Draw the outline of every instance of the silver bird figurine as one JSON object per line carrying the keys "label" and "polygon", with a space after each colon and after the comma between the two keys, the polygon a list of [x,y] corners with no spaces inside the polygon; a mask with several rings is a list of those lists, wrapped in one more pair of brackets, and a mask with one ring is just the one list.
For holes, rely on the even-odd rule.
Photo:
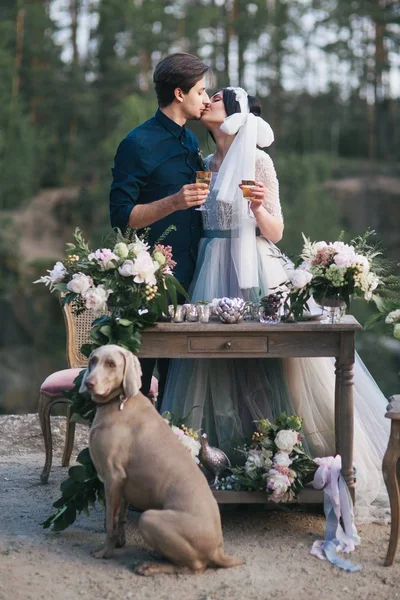
{"label": "silver bird figurine", "polygon": [[200,438],[201,450],[200,448],[199,459],[202,465],[214,475],[214,480],[210,487],[215,487],[217,484],[220,476],[227,468],[231,466],[230,460],[224,452],[218,448],[210,446],[208,442],[208,438],[206,433],[203,433]]}

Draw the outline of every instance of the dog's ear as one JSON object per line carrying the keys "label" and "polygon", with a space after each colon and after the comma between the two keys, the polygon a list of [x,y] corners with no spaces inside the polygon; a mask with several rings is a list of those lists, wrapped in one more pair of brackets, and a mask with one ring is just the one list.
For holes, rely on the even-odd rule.
{"label": "dog's ear", "polygon": [[142,382],[142,372],[139,360],[133,353],[127,350],[124,350],[123,353],[125,360],[125,367],[123,381],[123,390],[124,394],[127,398],[136,396],[141,388]]}
{"label": "dog's ear", "polygon": [[89,374],[89,368],[87,367],[85,371],[80,385],[79,392],[80,394],[84,393],[88,391],[86,385],[86,379]]}

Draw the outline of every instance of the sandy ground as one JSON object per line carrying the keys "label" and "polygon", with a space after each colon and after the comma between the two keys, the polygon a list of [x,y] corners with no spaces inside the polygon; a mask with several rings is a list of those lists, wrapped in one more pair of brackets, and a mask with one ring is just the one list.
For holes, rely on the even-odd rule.
{"label": "sandy ground", "polygon": [[[161,576],[146,578],[135,575],[134,568],[141,560],[153,560],[153,556],[138,535],[136,526],[140,514],[128,512],[127,547],[116,552],[114,559],[98,561],[90,556],[90,551],[101,543],[104,537],[102,509],[94,510],[89,517],[81,515],[75,524],[64,532],[56,534],[43,530],[40,524],[50,514],[52,502],[59,496],[59,485],[66,476],[66,470],[60,467],[60,452],[64,425],[62,417],[54,420],[55,443],[57,448],[49,484],[41,486],[39,478],[44,459],[41,436],[36,415],[27,415],[16,417],[0,417],[0,599],[13,600],[135,599],[180,600],[265,600],[276,597],[285,600],[382,599],[389,600],[400,598],[400,552],[394,567],[382,567],[389,536],[389,526],[369,525],[358,528],[363,542],[351,559],[363,566],[361,572],[349,574],[311,556],[308,551],[313,541],[323,536],[324,518],[300,507],[291,512],[273,511],[253,507],[223,508],[222,515],[225,546],[228,553],[242,557],[246,561],[243,567],[225,570],[210,570],[198,576]],[[86,428],[82,427],[78,435],[78,449],[85,444]]]}

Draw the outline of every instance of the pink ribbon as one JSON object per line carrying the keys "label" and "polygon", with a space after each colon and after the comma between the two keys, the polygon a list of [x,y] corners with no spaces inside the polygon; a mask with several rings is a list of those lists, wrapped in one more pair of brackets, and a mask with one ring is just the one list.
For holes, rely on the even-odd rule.
{"label": "pink ribbon", "polygon": [[348,571],[356,571],[362,567],[352,565],[350,561],[343,560],[336,555],[338,551],[349,553],[361,542],[354,524],[354,516],[351,498],[346,484],[341,474],[341,456],[334,456],[314,459],[319,466],[314,476],[313,488],[324,490],[324,507],[326,518],[325,541],[315,541],[311,550],[311,554],[323,560],[327,559],[333,564]]}

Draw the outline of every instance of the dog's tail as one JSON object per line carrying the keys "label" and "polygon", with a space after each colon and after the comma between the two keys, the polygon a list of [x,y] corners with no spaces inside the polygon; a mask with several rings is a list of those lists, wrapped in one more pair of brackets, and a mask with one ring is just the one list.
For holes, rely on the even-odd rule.
{"label": "dog's tail", "polygon": [[220,568],[229,568],[243,565],[245,561],[225,554],[222,546],[220,546],[215,553],[210,565]]}

